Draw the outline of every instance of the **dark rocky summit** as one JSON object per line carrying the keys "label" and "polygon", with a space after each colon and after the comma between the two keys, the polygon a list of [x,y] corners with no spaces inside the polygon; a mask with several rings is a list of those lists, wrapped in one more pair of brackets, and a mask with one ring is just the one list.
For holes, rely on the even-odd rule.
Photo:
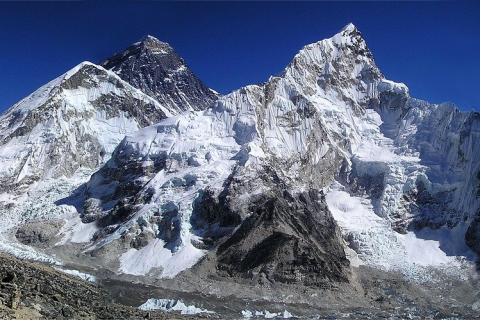
{"label": "dark rocky summit", "polygon": [[168,43],[162,42],[151,36],[146,36],[145,38],[129,47],[124,51],[113,56],[102,63],[105,68],[113,71],[119,75],[122,79],[156,99],[167,108],[173,111],[202,110],[210,106],[217,98],[216,93],[204,85],[186,65],[184,61],[174,50]]}
{"label": "dark rocky summit", "polygon": [[327,285],[340,281],[347,281],[347,268],[349,263],[345,256],[339,230],[325,203],[324,196],[313,190],[309,192],[293,195],[286,190],[277,190],[269,194],[262,195],[258,200],[251,204],[251,213],[230,238],[220,245],[217,251],[218,259],[218,270],[231,276],[238,275],[246,277],[273,282],[293,283],[318,286]]}

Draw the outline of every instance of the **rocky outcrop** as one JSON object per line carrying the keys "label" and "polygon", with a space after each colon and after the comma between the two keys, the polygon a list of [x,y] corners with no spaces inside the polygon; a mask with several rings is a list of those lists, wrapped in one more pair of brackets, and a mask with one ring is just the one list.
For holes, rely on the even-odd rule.
{"label": "rocky outcrop", "polygon": [[480,255],[480,211],[475,218],[471,221],[465,235],[465,240],[468,246],[475,252],[479,255]]}
{"label": "rocky outcrop", "polygon": [[217,196],[214,191],[209,188],[200,191],[197,199],[195,199],[191,216],[190,221],[195,234],[202,238],[201,243],[197,242],[202,248],[209,249],[213,248],[218,242],[218,240],[230,235],[233,231],[241,222],[242,218],[240,213],[235,211],[230,208],[229,201],[228,186]]}
{"label": "rocky outcrop", "polygon": [[64,222],[58,221],[33,221],[20,226],[17,230],[15,234],[16,239],[20,242],[27,245],[40,247],[44,247],[53,245],[55,240],[59,240],[57,238],[58,231],[63,223]]}
{"label": "rocky outcrop", "polygon": [[251,213],[228,239],[217,248],[218,269],[221,274],[231,276],[239,276],[260,281],[291,283],[301,284],[309,286],[329,286],[333,283],[348,280],[348,261],[343,250],[341,236],[338,228],[326,205],[324,195],[314,190],[299,194],[291,194],[288,190],[276,189],[263,195],[250,205],[249,209]]}

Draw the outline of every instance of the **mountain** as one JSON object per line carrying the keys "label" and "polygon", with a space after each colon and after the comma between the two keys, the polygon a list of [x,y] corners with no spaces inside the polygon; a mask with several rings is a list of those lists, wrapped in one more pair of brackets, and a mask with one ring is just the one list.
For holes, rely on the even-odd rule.
{"label": "mountain", "polygon": [[145,38],[103,62],[101,65],[107,69],[112,71],[119,75],[122,79],[154,98],[170,110],[177,112],[192,110],[202,110],[212,105],[217,98],[217,94],[202,83],[189,68],[184,61],[174,50],[168,43],[162,42],[152,36],[146,36]]}
{"label": "mountain", "polygon": [[[218,97],[198,81],[168,45],[149,37],[103,63],[104,67],[83,63],[12,107],[0,120],[2,151],[1,177],[7,187],[2,192],[1,249],[24,257],[59,263],[96,274],[123,299],[138,302],[137,292],[161,295],[147,298],[156,299],[199,299],[215,309],[224,307],[227,296],[233,308],[252,303],[266,311],[265,305],[284,308],[287,302],[297,307],[296,314],[318,315],[318,305],[354,310],[350,317],[376,318],[380,309],[397,314],[400,307],[407,312],[398,317],[451,315],[478,307],[478,281],[473,266],[480,247],[480,113],[462,112],[450,104],[434,104],[411,97],[407,85],[387,79],[378,68],[361,32],[351,23],[333,37],[304,46],[279,75],[270,77],[265,83],[247,86]],[[436,310],[438,303],[447,307],[446,314]],[[359,308],[368,308],[367,316],[360,316]]]}
{"label": "mountain", "polygon": [[117,75],[91,63],[84,62],[39,89],[9,109],[0,119],[0,134],[2,154],[1,180],[4,191],[21,184],[27,184],[46,178],[71,175],[80,167],[95,168],[107,158],[126,133],[135,131],[142,127],[159,121],[172,113],[152,98],[120,79]]}
{"label": "mountain", "polygon": [[[124,81],[114,72],[89,62],[83,62],[40,88],[14,105],[0,116],[0,210],[4,219],[0,224],[0,230],[5,231],[23,222],[35,219],[44,219],[57,218],[70,210],[55,204],[57,200],[67,196],[73,190],[87,180],[91,174],[109,159],[113,151],[126,134],[132,133],[141,128],[158,122],[181,111],[175,104],[164,105],[153,97]],[[188,79],[184,78],[182,97],[193,100],[198,98],[197,91],[200,81],[187,69],[180,74],[193,79],[191,93],[196,96],[189,97]],[[172,54],[164,56],[156,56],[152,64],[179,68],[183,61],[168,47]],[[148,36],[139,46],[151,52],[159,41]],[[4,249],[10,252],[29,250],[32,248],[22,248],[13,243],[17,249],[10,248],[10,241],[5,240]],[[202,90],[213,92],[201,86]]]}
{"label": "mountain", "polygon": [[[385,79],[376,65],[363,37],[356,27],[350,24],[333,37],[303,47],[279,77],[271,77],[265,84],[247,86],[220,98],[211,109],[169,118],[126,137],[119,145],[108,162],[92,176],[85,189],[82,221],[92,227],[91,237],[86,239],[88,250],[99,259],[106,259],[113,268],[112,249],[118,255],[119,271],[129,274],[171,277],[213,255],[216,275],[311,285],[348,281],[350,265],[364,264],[387,270],[395,269],[413,277],[431,267],[440,268],[455,266],[461,273],[461,257],[472,257],[466,242],[475,251],[478,245],[478,174],[479,170],[478,113],[462,113],[452,106],[431,104],[409,97],[408,86]],[[428,255],[417,254],[419,249],[427,251]]]}
{"label": "mountain", "polygon": [[[89,62],[84,62],[39,89],[13,106],[0,117],[0,202],[2,238],[6,236],[5,232],[23,222],[33,219],[47,219],[61,215],[65,210],[55,205],[55,201],[64,197],[86,179],[102,164],[108,160],[116,145],[128,134],[173,114],[155,100],[122,80],[115,74]],[[28,257],[37,257],[36,253],[30,252],[32,248],[23,248],[9,240],[3,239],[2,249],[19,254],[25,250]]]}

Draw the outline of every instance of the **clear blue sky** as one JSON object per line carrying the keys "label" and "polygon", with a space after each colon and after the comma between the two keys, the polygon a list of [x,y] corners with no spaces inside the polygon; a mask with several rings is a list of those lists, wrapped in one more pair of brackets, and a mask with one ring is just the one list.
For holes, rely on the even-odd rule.
{"label": "clear blue sky", "polygon": [[216,90],[225,93],[247,84],[263,82],[269,75],[279,73],[302,46],[331,36],[349,22],[353,22],[363,34],[381,69],[388,78],[407,83],[413,96],[435,102],[452,101],[465,110],[480,109],[480,4],[473,2],[368,2],[364,3],[356,2],[255,3],[251,2],[221,3],[100,2],[0,3],[0,112],[43,84],[84,60],[99,62],[149,33],[171,44],[205,83]]}

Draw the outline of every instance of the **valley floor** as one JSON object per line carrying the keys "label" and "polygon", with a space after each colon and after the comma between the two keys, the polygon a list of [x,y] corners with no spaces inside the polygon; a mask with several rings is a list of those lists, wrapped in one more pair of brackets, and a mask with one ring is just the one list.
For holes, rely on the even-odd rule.
{"label": "valley floor", "polygon": [[[138,283],[126,286],[124,280],[107,280],[103,282],[108,291],[120,302],[131,305],[137,305],[152,297],[176,299],[210,310],[228,319],[241,319],[244,311],[258,312],[281,315],[285,312],[301,319],[474,319],[480,318],[479,312],[480,282],[473,277],[465,281],[439,273],[436,278],[442,280],[419,283],[413,282],[400,273],[382,271],[368,267],[353,268],[351,283],[345,284],[335,284],[328,288],[318,288],[272,283],[255,283],[243,279],[227,280],[206,275],[204,270],[194,268],[171,280],[153,281],[148,285]],[[184,292],[179,292],[177,288],[183,288]]]}
{"label": "valley floor", "polygon": [[[406,279],[401,273],[387,272],[363,266],[353,269],[351,283],[339,284],[324,289],[272,283],[255,284],[246,279],[227,280],[213,277],[206,271],[208,263],[183,273],[174,279],[144,279],[122,276],[100,271],[95,276],[96,283],[87,282],[76,276],[67,275],[52,267],[37,263],[24,261],[5,254],[0,254],[1,287],[0,292],[0,318],[5,319],[175,319],[189,318],[194,319],[242,319],[250,317],[254,319],[274,318],[331,319],[477,319],[480,308],[480,281],[473,276],[466,281],[439,274],[435,278],[442,279],[434,282],[415,283]],[[170,300],[163,311],[139,310],[138,306],[153,298]],[[186,316],[179,314],[187,310],[203,310],[209,313],[196,313]],[[163,312],[178,302],[184,307]]]}

